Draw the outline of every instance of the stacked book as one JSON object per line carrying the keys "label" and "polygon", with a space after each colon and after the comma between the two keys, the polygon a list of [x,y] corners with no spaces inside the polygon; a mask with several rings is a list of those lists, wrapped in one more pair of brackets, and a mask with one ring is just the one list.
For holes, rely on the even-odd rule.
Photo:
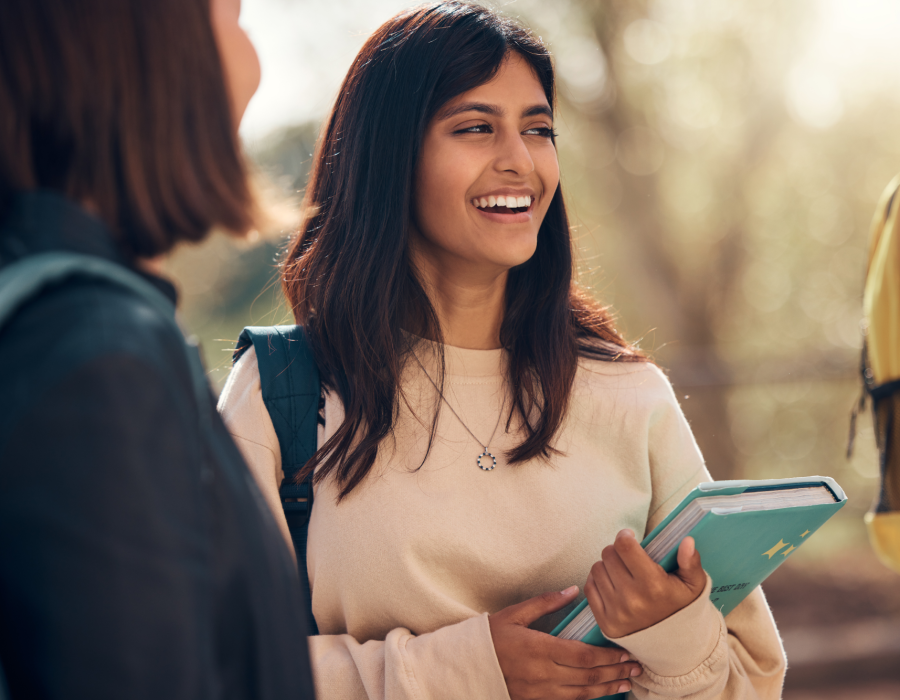
{"label": "stacked book", "polygon": [[[724,481],[699,484],[643,541],[642,545],[652,559],[669,572],[677,568],[677,552],[680,542],[687,536],[693,537],[704,568],[712,579],[711,600],[724,616],[730,612],[844,505],[847,499],[839,485],[831,477],[816,477],[754,481]],[[599,646],[610,644],[596,624],[590,608],[584,599],[551,633],[564,639],[573,639]]]}

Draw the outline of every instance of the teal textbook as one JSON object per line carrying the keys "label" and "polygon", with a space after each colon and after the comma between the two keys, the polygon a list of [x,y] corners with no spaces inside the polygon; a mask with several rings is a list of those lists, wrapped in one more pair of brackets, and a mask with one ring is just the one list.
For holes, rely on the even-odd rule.
{"label": "teal textbook", "polygon": [[[669,572],[677,568],[677,547],[685,536],[693,536],[703,567],[712,579],[711,601],[725,616],[733,609],[846,503],[846,495],[832,478],[816,476],[780,480],[710,482],[699,484],[641,543],[652,559]],[[596,623],[585,599],[550,633],[561,638],[579,640],[597,646],[609,645]]]}

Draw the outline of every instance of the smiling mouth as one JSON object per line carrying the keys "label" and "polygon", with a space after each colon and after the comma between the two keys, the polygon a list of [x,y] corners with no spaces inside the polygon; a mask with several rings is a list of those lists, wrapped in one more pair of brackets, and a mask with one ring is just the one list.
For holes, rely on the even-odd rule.
{"label": "smiling mouth", "polygon": [[522,197],[507,196],[474,198],[471,203],[480,210],[488,213],[507,214],[523,213],[529,210],[533,201],[532,197],[527,195]]}

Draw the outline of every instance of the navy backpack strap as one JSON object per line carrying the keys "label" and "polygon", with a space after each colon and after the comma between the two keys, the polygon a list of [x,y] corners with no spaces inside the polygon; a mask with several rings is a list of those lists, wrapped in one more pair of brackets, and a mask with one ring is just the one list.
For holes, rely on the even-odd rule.
{"label": "navy backpack strap", "polygon": [[318,633],[312,611],[308,575],[305,569],[308,525],[313,503],[312,476],[298,483],[297,478],[300,471],[317,450],[318,414],[320,391],[319,375],[304,327],[294,326],[248,327],[243,330],[234,353],[235,363],[250,346],[255,348],[260,375],[262,396],[279,441],[284,477],[280,490],[281,501],[296,553],[301,582],[305,596],[307,618],[312,636]]}

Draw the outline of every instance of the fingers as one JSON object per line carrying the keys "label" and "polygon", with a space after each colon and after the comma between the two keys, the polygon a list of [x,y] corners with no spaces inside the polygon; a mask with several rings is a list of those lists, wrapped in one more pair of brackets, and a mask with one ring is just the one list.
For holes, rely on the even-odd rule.
{"label": "fingers", "polygon": [[[626,529],[619,532],[611,548],[628,571],[632,578],[642,578],[662,573],[661,567],[652,560],[637,540],[631,530]],[[613,570],[611,574],[615,584],[617,571]],[[606,560],[606,550],[604,550],[603,557],[604,563]]]}
{"label": "fingers", "polygon": [[696,549],[694,539],[689,536],[683,539],[680,544],[678,549],[677,558],[679,568],[689,570],[700,568],[700,557],[699,553]]}
{"label": "fingers", "polygon": [[606,576],[606,573],[598,570],[603,566],[602,562],[597,562],[592,569],[584,588],[585,596],[591,609],[595,619],[602,629],[602,623],[606,621],[607,611],[603,596],[600,591],[595,580],[594,575],[596,569],[600,575]]}
{"label": "fingers", "polygon": [[[604,666],[593,668],[560,668],[559,681],[561,685],[593,688],[598,686],[607,685],[617,686],[617,681],[621,682],[640,675],[642,671],[640,664],[633,662],[621,664],[616,664],[612,666]],[[598,695],[588,695],[589,699],[599,697]]]}
{"label": "fingers", "polygon": [[677,554],[678,569],[675,573],[692,591],[697,590],[702,591],[706,584],[706,575],[703,569],[700,554],[696,549],[693,537],[686,537],[680,543]]}
{"label": "fingers", "polygon": [[548,640],[548,658],[557,665],[575,668],[587,669],[624,663],[632,660],[627,652],[619,648],[598,647],[575,640],[564,640],[551,637],[552,641]]}
{"label": "fingers", "polygon": [[634,577],[618,552],[615,545],[611,545],[604,548],[602,552],[602,561],[604,565],[610,581],[614,589],[623,588],[632,585]]}
{"label": "fingers", "polygon": [[548,592],[504,609],[495,615],[502,616],[510,623],[527,626],[544,615],[557,611],[574,600],[578,593],[578,586],[572,586],[561,592]]}
{"label": "fingers", "polygon": [[[511,698],[515,700],[527,700],[540,698],[544,700],[586,700],[620,692],[630,687],[630,680],[642,672],[640,666],[623,649],[601,648],[571,640],[564,640],[530,629],[512,621],[513,616],[523,619],[522,609],[529,610],[525,604],[503,610],[488,617],[495,652]],[[525,602],[537,609],[545,603],[541,599],[556,595],[556,600],[550,600],[548,604],[553,605],[565,596],[561,593],[542,596]]]}
{"label": "fingers", "polygon": [[562,689],[564,692],[558,696],[565,700],[589,700],[631,691],[632,685],[629,680],[616,680],[611,682],[592,686],[568,686]]}
{"label": "fingers", "polygon": [[602,560],[594,564],[585,586],[585,595],[599,627],[608,638],[615,639],[652,626],[696,600],[706,587],[707,579],[693,539],[686,536],[679,545],[677,556],[679,568],[669,575],[645,553],[631,531],[623,530],[617,535],[615,543],[603,549]]}
{"label": "fingers", "polygon": [[[589,579],[593,584],[603,603],[604,613],[607,606],[607,601],[611,600],[615,600],[615,595],[616,589],[612,581],[605,562],[601,561],[594,564],[589,575]],[[623,584],[622,587],[625,591],[628,587]]]}
{"label": "fingers", "polygon": [[631,686],[630,679],[640,676],[643,670],[639,663],[633,660],[627,651],[619,648],[596,647],[580,642],[569,640],[555,640],[550,657],[555,663],[558,673],[554,673],[554,680],[564,687],[559,697],[567,698],[586,699],[597,698],[630,690]]}

